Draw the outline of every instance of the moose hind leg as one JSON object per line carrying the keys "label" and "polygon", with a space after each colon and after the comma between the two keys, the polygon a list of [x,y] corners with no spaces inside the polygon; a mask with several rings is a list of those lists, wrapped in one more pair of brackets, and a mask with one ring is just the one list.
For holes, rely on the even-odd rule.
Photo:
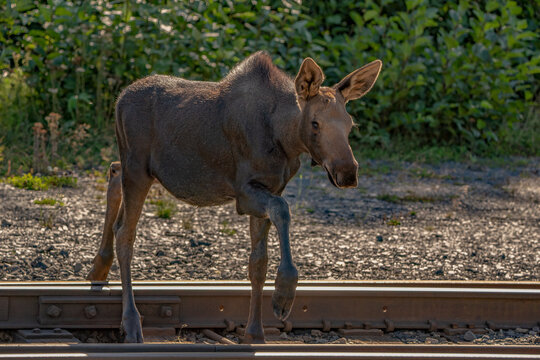
{"label": "moose hind leg", "polygon": [[87,276],[87,280],[105,281],[107,277],[114,258],[114,248],[113,250],[114,240],[113,226],[117,217],[122,197],[121,182],[121,165],[119,161],[111,163],[108,173],[109,183],[108,182],[106,213],[101,243],[97,254],[93,260],[93,264],[92,268]]}
{"label": "moose hind leg", "polygon": [[152,178],[142,169],[135,171],[124,167],[122,177],[122,189],[123,197],[119,215],[114,226],[114,230],[116,239],[116,251],[121,273],[122,289],[122,321],[121,328],[125,335],[125,342],[143,342],[142,329],[140,315],[136,307],[134,297],[132,286],[131,271],[130,267],[133,255],[133,248],[136,231],[136,226],[147,194],[149,189],[152,184]]}
{"label": "moose hind leg", "polygon": [[262,306],[263,288],[266,278],[268,258],[267,251],[267,238],[271,223],[268,219],[262,219],[251,216],[250,220],[251,252],[249,260],[249,276],[252,286],[248,321],[243,342],[246,343],[264,343],[264,333],[262,319]]}

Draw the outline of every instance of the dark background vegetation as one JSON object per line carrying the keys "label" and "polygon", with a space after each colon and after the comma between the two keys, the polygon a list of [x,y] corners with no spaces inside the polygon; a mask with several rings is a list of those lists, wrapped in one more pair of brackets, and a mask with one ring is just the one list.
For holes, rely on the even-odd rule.
{"label": "dark background vegetation", "polygon": [[360,2],[355,0],[329,1],[197,1],[47,1],[3,1],[0,13],[0,155],[0,173],[28,171],[39,156],[52,166],[86,168],[117,159],[114,138],[114,102],[120,90],[134,80],[153,73],[170,74],[193,79],[218,81],[235,64],[254,51],[266,50],[278,66],[294,76],[304,56],[311,56],[321,65],[327,77],[326,85],[332,84],[351,71],[376,58],[382,59],[384,66],[377,84],[365,98],[347,106],[359,125],[351,136],[354,148],[367,154],[411,154],[429,159],[460,159],[506,155],[540,156],[540,28],[540,0],[527,1],[385,0]]}

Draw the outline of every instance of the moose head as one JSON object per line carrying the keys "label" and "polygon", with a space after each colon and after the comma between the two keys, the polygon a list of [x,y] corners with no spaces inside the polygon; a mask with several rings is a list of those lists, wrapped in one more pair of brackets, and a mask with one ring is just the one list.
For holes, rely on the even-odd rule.
{"label": "moose head", "polygon": [[321,165],[326,171],[330,182],[338,188],[356,187],[358,183],[357,173],[358,164],[354,157],[348,141],[348,136],[354,123],[345,106],[348,101],[359,99],[370,91],[378,77],[382,64],[381,60],[376,60],[354,71],[345,77],[338,83],[331,87],[322,86],[324,79],[323,72],[313,59],[308,57],[303,62],[295,79],[295,84],[298,102],[302,113],[301,128],[301,138],[312,157],[313,163]]}

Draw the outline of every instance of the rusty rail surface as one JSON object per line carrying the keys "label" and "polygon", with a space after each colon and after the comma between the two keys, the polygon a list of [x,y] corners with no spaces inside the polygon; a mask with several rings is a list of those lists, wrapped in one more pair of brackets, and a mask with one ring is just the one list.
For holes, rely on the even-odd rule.
{"label": "rusty rail surface", "polygon": [[[444,330],[448,333],[457,333],[469,330],[520,328],[531,328],[540,325],[540,282],[447,282],[371,281],[313,282],[304,281],[299,283],[296,299],[289,319],[284,323],[275,319],[272,314],[270,298],[274,287],[270,285],[264,287],[264,326],[288,330],[293,328],[338,329],[344,333],[362,330],[377,332],[406,329]],[[121,320],[121,285],[117,282],[92,283],[88,282],[0,282],[0,329],[59,329],[118,328]],[[250,289],[248,282],[230,281],[214,282],[134,282],[134,288],[137,304],[143,318],[143,326],[155,328],[232,329],[245,325],[248,312]]]}
{"label": "rusty rail surface", "polygon": [[192,345],[180,344],[52,344],[39,345],[19,344],[17,345],[0,345],[0,358],[5,360],[26,358],[39,359],[78,359],[82,358],[103,360],[110,359],[226,359],[275,359],[279,358],[294,359],[390,359],[431,359],[451,360],[468,359],[484,360],[491,359],[540,359],[539,347],[529,346],[429,345],[286,345],[279,344],[259,345],[216,345],[196,344]]}

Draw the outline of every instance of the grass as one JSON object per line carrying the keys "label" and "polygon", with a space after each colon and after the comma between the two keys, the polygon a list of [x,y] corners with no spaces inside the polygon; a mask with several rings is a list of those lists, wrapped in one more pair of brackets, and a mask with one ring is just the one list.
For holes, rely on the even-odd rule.
{"label": "grass", "polygon": [[190,231],[194,229],[194,223],[193,219],[195,215],[196,210],[196,208],[194,208],[195,210],[190,212],[190,213],[183,215],[181,219],[183,229],[186,230]]}
{"label": "grass", "polygon": [[57,211],[48,212],[44,212],[42,208],[40,211],[40,221],[39,221],[41,226],[48,229],[52,229],[54,227],[56,220],[57,215]]}
{"label": "grass", "polygon": [[441,175],[434,172],[430,170],[423,168],[413,168],[409,170],[409,172],[412,176],[423,179],[445,179],[450,180],[454,178],[450,175]]}
{"label": "grass", "polygon": [[88,175],[94,178],[94,181],[98,184],[105,184],[108,182],[107,175],[107,171],[105,172],[95,169],[91,169],[93,170],[88,170],[86,171],[87,175]]}
{"label": "grass", "polygon": [[[491,144],[481,151],[473,151],[462,145],[424,146],[393,138],[387,145],[367,146],[356,143],[351,144],[356,158],[359,162],[364,159],[378,160],[398,164],[404,161],[412,163],[436,165],[446,162],[477,164],[490,167],[503,167],[513,169],[529,165],[534,158],[540,156],[540,146],[536,145],[526,151],[515,151],[520,148],[503,142]],[[451,180],[452,176],[434,174],[429,171],[417,170],[413,169],[410,175],[428,178],[433,177]],[[374,168],[363,170],[365,175],[384,174],[388,169],[380,169]],[[533,134],[540,127],[540,116],[536,116],[536,123],[528,127]],[[533,145],[533,141],[528,141]],[[532,137],[537,135],[528,135]]]}
{"label": "grass", "polygon": [[160,199],[158,200],[151,200],[150,203],[154,205],[156,205],[156,214],[159,218],[168,219],[172,217],[177,211],[176,202],[169,200]]}
{"label": "grass", "polygon": [[186,216],[182,218],[182,228],[185,230],[193,230],[194,226],[193,221],[191,216]]}
{"label": "grass", "polygon": [[394,170],[398,170],[401,168],[399,163],[391,160],[391,163],[380,163],[374,166],[364,162],[360,164],[358,172],[359,176],[369,176],[369,177],[377,175],[385,175],[389,174]]}
{"label": "grass", "polygon": [[61,201],[53,198],[45,198],[38,200],[34,200],[34,204],[41,205],[47,205],[52,206],[59,205],[57,206],[62,206],[66,205]]}
{"label": "grass", "polygon": [[413,202],[430,203],[447,199],[447,197],[437,196],[425,196],[414,194],[408,194],[400,198],[401,201],[406,202]]}
{"label": "grass", "polygon": [[[34,200],[34,204],[40,205],[40,218],[39,222],[41,226],[48,229],[52,229],[54,227],[59,209],[61,207],[65,205],[62,201],[52,198],[42,198],[44,199]],[[52,210],[44,210],[41,206],[43,205],[52,206],[56,207]]]}
{"label": "grass", "polygon": [[379,200],[398,204],[406,202],[413,202],[430,203],[447,200],[455,197],[455,195],[443,196],[434,196],[420,195],[412,193],[403,196],[399,196],[394,194],[382,194],[375,197]]}
{"label": "grass", "polygon": [[46,176],[45,178],[45,182],[51,186],[54,187],[69,187],[71,188],[76,187],[77,183],[77,178],[69,176]]}
{"label": "grass", "polygon": [[397,226],[401,225],[401,223],[398,219],[394,218],[393,218],[387,221],[387,223],[388,226]]}
{"label": "grass", "polygon": [[398,163],[402,161],[432,164],[439,164],[446,161],[467,162],[474,162],[479,158],[469,151],[463,146],[414,146],[403,141],[393,141],[385,147],[381,146],[353,146],[353,148],[358,148],[354,152],[357,159],[363,159],[384,160]]}
{"label": "grass", "polygon": [[99,191],[104,192],[107,190],[107,186],[103,184],[97,183],[99,184],[94,185],[94,188]]}
{"label": "grass", "polygon": [[35,176],[29,173],[21,176],[14,176],[6,178],[6,182],[10,184],[15,187],[30,190],[47,190],[51,187],[76,187],[77,183],[77,178],[69,176]]}
{"label": "grass", "polygon": [[229,221],[225,220],[220,223],[222,227],[218,230],[222,233],[226,235],[232,236],[236,234],[237,232],[237,230],[230,227],[229,225],[230,225]]}
{"label": "grass", "polygon": [[382,194],[375,197],[379,200],[380,200],[392,203],[399,203],[401,202],[400,198],[396,195],[390,194]]}
{"label": "grass", "polygon": [[[40,215],[39,222],[41,226],[48,229],[52,229],[55,225],[57,217],[61,207],[65,205],[62,201],[52,198],[42,198],[44,199],[34,200],[34,204],[40,205]],[[42,206],[45,205],[53,207],[48,209]]]}

